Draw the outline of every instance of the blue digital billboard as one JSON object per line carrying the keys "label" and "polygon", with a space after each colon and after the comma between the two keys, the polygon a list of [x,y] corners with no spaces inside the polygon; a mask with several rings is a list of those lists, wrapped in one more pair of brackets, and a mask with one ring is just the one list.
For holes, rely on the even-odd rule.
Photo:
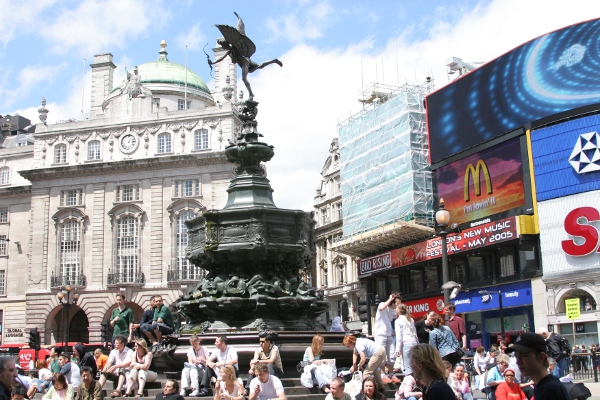
{"label": "blue digital billboard", "polygon": [[600,114],[575,119],[540,129],[532,130],[531,135],[531,140],[537,200],[542,201],[589,191],[600,190]]}
{"label": "blue digital billboard", "polygon": [[561,112],[600,102],[600,19],[595,19],[564,28],[539,37],[520,46],[429,95],[426,99],[431,163],[435,163],[474,146],[520,127],[527,123]]}

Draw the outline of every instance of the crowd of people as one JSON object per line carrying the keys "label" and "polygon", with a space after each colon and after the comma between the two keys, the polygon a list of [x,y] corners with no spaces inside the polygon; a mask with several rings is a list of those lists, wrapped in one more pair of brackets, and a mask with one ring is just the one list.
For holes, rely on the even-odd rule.
{"label": "crowd of people", "polygon": [[[352,364],[348,371],[353,378],[358,373],[360,387],[351,396],[346,390],[347,381],[324,367],[335,364],[335,360],[324,357],[323,347],[325,340],[322,334],[314,335],[311,344],[306,348],[298,368],[327,396],[325,400],[382,400],[387,383],[400,383],[395,400],[473,400],[471,380],[462,359],[467,346],[465,321],[456,315],[453,303],[445,305],[446,319],[431,311],[416,323],[399,294],[393,294],[377,306],[373,340],[347,333],[341,343],[352,351]],[[110,323],[114,329],[111,352],[106,356],[100,348],[89,354],[81,343],[74,344],[71,355],[58,346],[51,347],[47,359],[38,361],[38,378],[36,384],[27,377],[11,357],[0,357],[0,400],[32,398],[36,392],[43,393],[43,400],[103,400],[105,383],[110,380],[115,386],[109,397],[143,397],[146,384],[158,380],[153,356],[160,348],[163,336],[173,332],[173,317],[160,296],[152,297],[150,310],[146,311],[139,324],[134,323],[132,310],[126,306],[124,297],[118,294],[116,307],[111,314]],[[258,335],[259,344],[250,360],[246,384],[240,379],[237,349],[229,343],[226,335],[216,336],[214,352],[201,345],[201,337],[194,335],[189,338],[190,346],[181,373],[181,387],[176,379],[165,380],[163,392],[156,396],[157,400],[181,400],[185,397],[208,396],[211,391],[215,400],[286,400],[285,391],[281,379],[284,373],[280,350],[272,333],[262,332]],[[483,391],[490,400],[543,400],[554,399],[567,400],[568,396],[565,387],[558,378],[566,374],[570,352],[559,335],[541,329],[536,333],[524,333],[508,347],[504,341],[487,351],[481,346],[477,347],[473,361],[474,387]]]}

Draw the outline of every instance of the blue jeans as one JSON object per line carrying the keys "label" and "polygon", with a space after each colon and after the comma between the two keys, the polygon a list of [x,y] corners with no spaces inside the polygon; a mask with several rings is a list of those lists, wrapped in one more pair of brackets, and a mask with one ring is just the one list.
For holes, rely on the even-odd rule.
{"label": "blue jeans", "polygon": [[37,383],[37,388],[39,392],[42,392],[44,388],[45,390],[49,389],[52,384],[52,381],[38,380]]}
{"label": "blue jeans", "polygon": [[561,358],[563,359],[557,360],[557,365],[555,369],[553,371],[553,375],[559,378],[560,378],[566,375],[567,369],[567,359],[565,358]]}

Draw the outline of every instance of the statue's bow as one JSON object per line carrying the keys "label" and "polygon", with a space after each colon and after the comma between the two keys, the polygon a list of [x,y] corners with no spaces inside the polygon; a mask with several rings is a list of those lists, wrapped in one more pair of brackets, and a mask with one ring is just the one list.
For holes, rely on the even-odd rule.
{"label": "statue's bow", "polygon": [[214,77],[212,73],[213,69],[211,59],[207,52],[206,54],[205,48],[208,44],[208,43],[203,47],[203,51],[207,58],[207,62],[210,68],[210,74],[213,79],[214,79]]}

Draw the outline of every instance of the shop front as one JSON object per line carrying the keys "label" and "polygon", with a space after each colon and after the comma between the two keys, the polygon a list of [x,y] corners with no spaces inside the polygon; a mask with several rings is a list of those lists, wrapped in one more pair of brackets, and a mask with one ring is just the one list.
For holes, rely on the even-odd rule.
{"label": "shop front", "polygon": [[[468,347],[472,349],[482,345],[487,349],[493,344],[498,344],[503,338],[508,343],[513,342],[522,332],[533,331],[534,324],[533,301],[531,281],[523,281],[513,283],[480,288],[459,293],[453,301],[456,306],[456,313],[461,314],[465,320],[468,332]],[[502,336],[502,322],[504,326],[505,337]]]}

